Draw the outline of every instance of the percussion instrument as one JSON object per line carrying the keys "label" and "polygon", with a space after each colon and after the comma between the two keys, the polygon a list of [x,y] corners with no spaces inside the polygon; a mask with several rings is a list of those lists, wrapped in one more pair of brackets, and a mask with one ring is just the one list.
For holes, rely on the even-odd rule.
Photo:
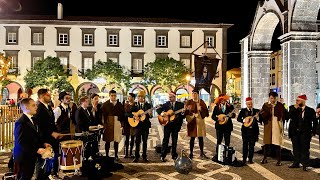
{"label": "percussion instrument", "polygon": [[181,152],[181,154],[175,161],[175,168],[179,173],[184,174],[189,174],[189,173],[192,169],[192,161],[185,152],[183,149]]}
{"label": "percussion instrument", "polygon": [[60,162],[60,169],[63,170],[75,170],[80,168],[81,166],[82,168],[83,149],[83,142],[79,140],[67,140],[69,141],[64,141],[60,142],[61,153]]}

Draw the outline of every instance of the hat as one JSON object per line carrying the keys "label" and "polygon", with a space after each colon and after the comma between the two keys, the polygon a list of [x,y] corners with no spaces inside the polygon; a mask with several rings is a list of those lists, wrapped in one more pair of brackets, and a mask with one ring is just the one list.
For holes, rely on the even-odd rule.
{"label": "hat", "polygon": [[169,91],[169,97],[171,95],[172,96],[176,96],[176,93],[171,91],[170,93]]}
{"label": "hat", "polygon": [[60,101],[63,100],[66,95],[68,95],[70,94],[65,91],[63,91],[59,93],[59,99]]}
{"label": "hat", "polygon": [[198,93],[199,95],[199,89],[197,88],[195,88],[191,91],[194,93]]}
{"label": "hat", "polygon": [[247,102],[253,101],[252,100],[252,98],[250,97],[248,97],[244,100]]}
{"label": "hat", "polygon": [[138,92],[138,96],[145,97],[145,91],[143,90],[139,90]]}
{"label": "hat", "polygon": [[299,100],[306,101],[307,99],[307,97],[304,93],[303,95],[299,95],[297,98],[297,100]]}
{"label": "hat", "polygon": [[135,98],[137,96],[133,93],[129,93],[129,95],[133,98]]}

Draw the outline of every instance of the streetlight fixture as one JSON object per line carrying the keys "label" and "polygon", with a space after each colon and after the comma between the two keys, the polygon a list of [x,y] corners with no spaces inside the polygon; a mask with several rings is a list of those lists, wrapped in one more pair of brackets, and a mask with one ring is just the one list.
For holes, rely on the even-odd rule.
{"label": "streetlight fixture", "polygon": [[187,85],[187,89],[188,99],[189,101],[189,83],[191,79],[191,78],[190,74],[187,74],[186,77]]}

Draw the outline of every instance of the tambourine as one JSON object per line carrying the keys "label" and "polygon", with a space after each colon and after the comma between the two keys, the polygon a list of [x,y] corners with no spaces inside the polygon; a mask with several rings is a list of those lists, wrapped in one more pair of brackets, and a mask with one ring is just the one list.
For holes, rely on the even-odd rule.
{"label": "tambourine", "polygon": [[53,147],[48,147],[44,149],[46,150],[45,151],[42,155],[42,159],[52,159],[54,156],[54,152],[52,148]]}

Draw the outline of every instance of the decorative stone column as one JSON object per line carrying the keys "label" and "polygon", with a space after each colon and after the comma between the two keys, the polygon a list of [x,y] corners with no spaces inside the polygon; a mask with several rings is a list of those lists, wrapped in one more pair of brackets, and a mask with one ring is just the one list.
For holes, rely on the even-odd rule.
{"label": "decorative stone column", "polygon": [[291,32],[283,35],[279,37],[283,51],[283,89],[283,95],[285,102],[289,105],[294,104],[297,96],[301,94],[306,94],[308,99],[307,105],[313,108],[317,107],[316,106],[316,88],[317,84],[316,65],[316,45],[317,37],[319,33],[313,32]]}
{"label": "decorative stone column", "polygon": [[253,100],[253,106],[256,108],[261,108],[264,102],[268,101],[268,95],[270,91],[270,59],[271,51],[250,51],[248,52],[249,74],[249,79],[248,83],[249,89],[249,96],[251,96]]}

